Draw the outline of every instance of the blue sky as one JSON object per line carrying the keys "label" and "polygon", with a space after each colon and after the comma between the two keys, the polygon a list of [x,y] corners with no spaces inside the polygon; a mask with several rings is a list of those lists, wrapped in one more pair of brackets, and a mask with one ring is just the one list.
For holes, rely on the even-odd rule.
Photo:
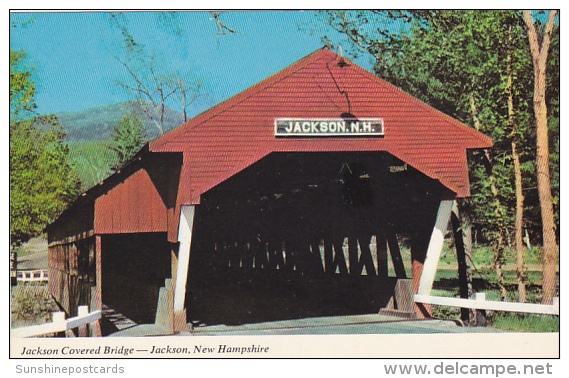
{"label": "blue sky", "polygon": [[[225,36],[217,34],[217,26],[209,12],[181,12],[176,19],[185,32],[181,37],[177,37],[151,12],[128,12],[126,16],[129,30],[137,42],[143,44],[146,50],[161,56],[161,66],[201,78],[204,83],[203,93],[207,95],[198,105],[188,111],[194,115],[242,91],[309,54],[322,46],[321,33],[309,33],[302,25],[311,25],[314,29],[316,18],[313,11],[246,11],[225,13],[220,16],[223,23],[240,33]],[[25,51],[28,55],[28,65],[34,68],[34,77],[37,87],[38,113],[53,113],[63,111],[75,111],[129,100],[129,96],[116,85],[117,80],[126,73],[113,56],[120,50],[121,37],[120,32],[109,23],[109,14],[101,12],[81,12],[77,13],[12,13],[9,19],[17,24],[33,19],[26,27],[10,28],[10,48]],[[368,58],[363,58],[357,63],[371,70]]]}
{"label": "blue sky", "polygon": [[[313,11],[235,11],[223,13],[220,19],[228,26],[240,33],[229,35],[218,35],[216,23],[208,11],[195,12],[178,12],[176,20],[185,33],[178,37],[161,23],[154,12],[125,12],[128,27],[137,42],[143,44],[146,50],[155,54],[161,58],[160,65],[166,70],[173,70],[202,80],[204,84],[202,92],[205,96],[187,111],[191,117],[255,84],[323,46],[321,38],[325,34],[336,42],[340,37],[319,23]],[[117,81],[126,72],[114,57],[120,49],[121,37],[119,30],[111,25],[108,12],[49,12],[45,13],[10,13],[10,20],[17,25],[33,19],[26,27],[10,28],[10,48],[25,51],[28,55],[28,65],[34,68],[34,78],[37,88],[38,113],[48,114],[63,111],[77,111],[128,100],[132,98],[117,86]],[[372,66],[368,56],[364,55],[355,62],[370,71]],[[169,103],[174,109],[180,111],[174,104]]]}

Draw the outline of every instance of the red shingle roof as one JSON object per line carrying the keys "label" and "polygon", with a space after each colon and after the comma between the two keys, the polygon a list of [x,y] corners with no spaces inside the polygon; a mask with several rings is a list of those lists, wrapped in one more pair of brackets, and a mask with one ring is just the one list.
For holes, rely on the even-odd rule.
{"label": "red shingle roof", "polygon": [[[178,205],[198,203],[201,194],[272,152],[319,151],[387,151],[430,177],[438,180],[460,197],[469,196],[469,185],[465,149],[492,147],[491,139],[429,106],[324,47],[274,75],[224,102],[197,116],[177,129],[150,143],[150,152],[184,152],[182,177],[189,190],[179,191]],[[350,113],[359,118],[384,118],[385,137],[357,138],[329,137],[313,138],[277,138],[274,134],[274,118],[340,118],[341,113]],[[348,66],[337,65],[342,58]]]}

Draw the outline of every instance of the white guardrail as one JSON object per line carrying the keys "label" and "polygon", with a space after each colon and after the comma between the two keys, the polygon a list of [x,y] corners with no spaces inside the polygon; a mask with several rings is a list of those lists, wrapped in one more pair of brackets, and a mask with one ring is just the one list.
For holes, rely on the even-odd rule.
{"label": "white guardrail", "polygon": [[18,270],[16,276],[18,282],[48,282],[48,271],[44,269],[38,269],[36,270]]}
{"label": "white guardrail", "polygon": [[469,299],[433,296],[427,295],[414,295],[414,301],[425,304],[441,305],[446,306],[483,310],[506,311],[514,312],[533,313],[555,315],[559,315],[559,298],[554,298],[552,305],[513,302],[491,301],[487,301],[484,293],[476,293],[474,299]]}
{"label": "white guardrail", "polygon": [[78,306],[78,316],[67,319],[65,319],[65,312],[59,312],[53,313],[53,318],[52,322],[39,325],[35,325],[31,326],[12,329],[10,333],[11,337],[20,338],[39,336],[52,333],[62,332],[76,328],[85,326],[100,319],[102,313],[100,309],[89,313],[88,306]]}

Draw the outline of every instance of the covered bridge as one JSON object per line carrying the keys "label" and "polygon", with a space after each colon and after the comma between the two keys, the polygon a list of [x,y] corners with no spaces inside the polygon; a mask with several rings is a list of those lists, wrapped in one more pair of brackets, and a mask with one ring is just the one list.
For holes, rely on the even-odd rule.
{"label": "covered bridge", "polygon": [[[201,114],[175,130],[149,143],[122,169],[82,195],[48,227],[50,291],[67,312],[74,314],[78,305],[87,304],[99,309],[105,303],[141,321],[157,321],[173,332],[184,329],[189,322],[242,322],[262,320],[264,312],[277,311],[284,318],[358,311],[376,311],[385,306],[393,292],[395,281],[406,276],[399,251],[398,236],[406,235],[411,244],[413,290],[429,294],[434,276],[434,268],[425,268],[426,255],[436,267],[454,199],[470,196],[466,150],[490,148],[491,139],[434,109],[324,47],[243,92]],[[396,273],[388,274],[388,250]]]}

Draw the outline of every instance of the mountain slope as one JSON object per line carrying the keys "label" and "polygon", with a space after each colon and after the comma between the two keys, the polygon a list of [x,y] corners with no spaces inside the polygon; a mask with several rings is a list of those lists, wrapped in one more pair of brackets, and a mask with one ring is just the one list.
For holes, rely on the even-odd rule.
{"label": "mountain slope", "polygon": [[[62,112],[56,114],[65,133],[67,141],[92,140],[102,140],[107,139],[110,135],[114,126],[126,115],[133,114],[140,120],[146,129],[149,141],[161,135],[155,122],[150,119],[138,105],[135,101],[130,101],[101,107],[92,108],[77,112]],[[183,123],[183,115],[169,108],[165,108],[164,133],[165,133],[179,126]],[[158,120],[158,111],[153,114]]]}

